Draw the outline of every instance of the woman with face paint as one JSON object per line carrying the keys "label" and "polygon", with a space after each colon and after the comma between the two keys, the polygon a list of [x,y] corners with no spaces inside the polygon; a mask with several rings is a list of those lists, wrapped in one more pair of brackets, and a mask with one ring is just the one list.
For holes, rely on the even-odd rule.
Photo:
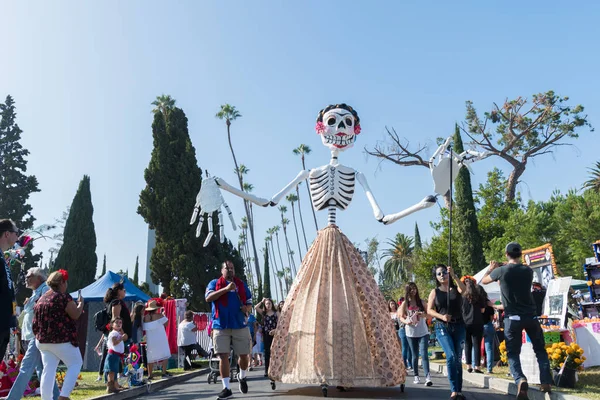
{"label": "woman with face paint", "polygon": [[428,300],[427,313],[436,319],[435,325],[436,337],[445,353],[452,400],[460,400],[464,399],[462,392],[462,365],[461,361],[465,339],[465,326],[462,317],[462,297],[460,293],[464,290],[464,285],[455,275],[452,267],[439,264],[433,270],[436,287],[430,294]]}

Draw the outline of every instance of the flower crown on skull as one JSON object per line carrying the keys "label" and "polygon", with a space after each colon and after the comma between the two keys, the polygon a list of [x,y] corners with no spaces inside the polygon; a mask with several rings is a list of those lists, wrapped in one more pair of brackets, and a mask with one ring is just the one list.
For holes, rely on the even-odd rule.
{"label": "flower crown on skull", "polygon": [[352,147],[356,139],[356,135],[360,134],[361,130],[359,114],[351,107],[343,103],[342,104],[330,105],[320,111],[317,117],[315,128],[316,131],[321,137],[323,144],[333,150],[335,149],[342,151]]}

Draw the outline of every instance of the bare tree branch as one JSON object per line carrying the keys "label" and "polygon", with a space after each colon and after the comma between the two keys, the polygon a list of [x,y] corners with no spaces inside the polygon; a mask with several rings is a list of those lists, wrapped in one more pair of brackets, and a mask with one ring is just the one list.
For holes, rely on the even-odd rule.
{"label": "bare tree branch", "polygon": [[378,141],[373,150],[370,150],[365,147],[365,152],[370,155],[381,159],[390,161],[401,166],[423,166],[429,168],[429,161],[422,158],[421,153],[429,148],[425,145],[420,147],[415,151],[410,151],[409,148],[410,143],[407,139],[404,145],[394,128],[386,128],[388,135],[392,142],[391,144],[384,142]]}

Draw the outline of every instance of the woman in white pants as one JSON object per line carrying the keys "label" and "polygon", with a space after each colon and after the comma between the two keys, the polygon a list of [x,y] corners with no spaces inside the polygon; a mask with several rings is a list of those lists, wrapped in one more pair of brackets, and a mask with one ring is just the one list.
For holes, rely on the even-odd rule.
{"label": "woman in white pants", "polygon": [[68,400],[69,396],[75,385],[82,366],[82,359],[78,344],[76,325],[75,321],[79,318],[82,312],[84,303],[80,293],[77,305],[67,291],[68,273],[64,269],[51,273],[46,282],[50,288],[38,301],[34,308],[33,331],[36,337],[36,344],[41,353],[43,368],[40,387],[42,400],[53,400],[53,389],[57,367],[61,359],[67,367],[67,371],[65,375],[59,400]]}

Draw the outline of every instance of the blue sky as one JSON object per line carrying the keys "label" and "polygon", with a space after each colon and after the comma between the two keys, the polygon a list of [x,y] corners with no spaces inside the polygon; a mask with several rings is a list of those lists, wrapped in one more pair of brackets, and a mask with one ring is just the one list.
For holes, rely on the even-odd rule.
{"label": "blue sky", "polygon": [[[251,168],[247,180],[255,186],[255,194],[269,198],[295,176],[302,166],[291,150],[303,142],[313,148],[306,165],[313,167],[328,163],[329,153],[313,130],[316,113],[330,103],[346,102],[358,110],[363,129],[354,149],[342,154],[339,161],[364,173],[385,214],[400,211],[432,193],[433,186],[426,168],[404,168],[367,157],[362,150],[385,138],[385,126],[393,127],[412,143],[434,143],[436,137],[451,135],[455,123],[464,120],[465,100],[472,100],[480,112],[490,108],[493,102],[550,90],[570,96],[572,104],[584,104],[592,124],[598,125],[600,110],[598,69],[599,3],[583,1],[575,6],[553,1],[507,2],[410,2],[274,1],[179,2],[136,1],[72,2],[58,1],[0,2],[0,24],[3,28],[0,68],[0,99],[10,94],[15,98],[24,146],[30,151],[28,172],[37,176],[41,191],[30,198],[38,223],[52,222],[70,204],[83,173],[91,176],[99,265],[106,252],[110,270],[132,269],[137,255],[145,266],[147,229],[136,209],[152,147],[150,103],[161,93],[170,94],[187,114],[190,132],[200,167],[235,184],[232,162],[223,122],[213,118],[222,103],[234,104],[244,116],[232,125],[233,142],[239,162]],[[598,158],[594,134],[584,130],[573,148],[562,148],[529,164],[519,189],[524,199],[544,200],[554,191],[580,187],[587,178],[587,170]],[[365,238],[376,236],[382,243],[399,232],[412,235],[417,221],[425,238],[432,236],[428,223],[439,216],[438,208],[427,209],[387,227],[375,221],[366,198],[359,189],[350,208],[338,216],[338,224],[353,242],[364,243]],[[255,209],[258,236],[280,221],[276,209]],[[475,185],[485,180],[487,171],[496,166],[509,171],[507,164],[493,158],[473,165]],[[241,200],[225,194],[237,221],[244,215]],[[314,226],[305,218],[310,241],[315,235]],[[226,220],[226,227],[235,244],[238,235]],[[318,214],[321,228],[327,222],[325,213]],[[304,216],[311,214],[304,196]]]}

